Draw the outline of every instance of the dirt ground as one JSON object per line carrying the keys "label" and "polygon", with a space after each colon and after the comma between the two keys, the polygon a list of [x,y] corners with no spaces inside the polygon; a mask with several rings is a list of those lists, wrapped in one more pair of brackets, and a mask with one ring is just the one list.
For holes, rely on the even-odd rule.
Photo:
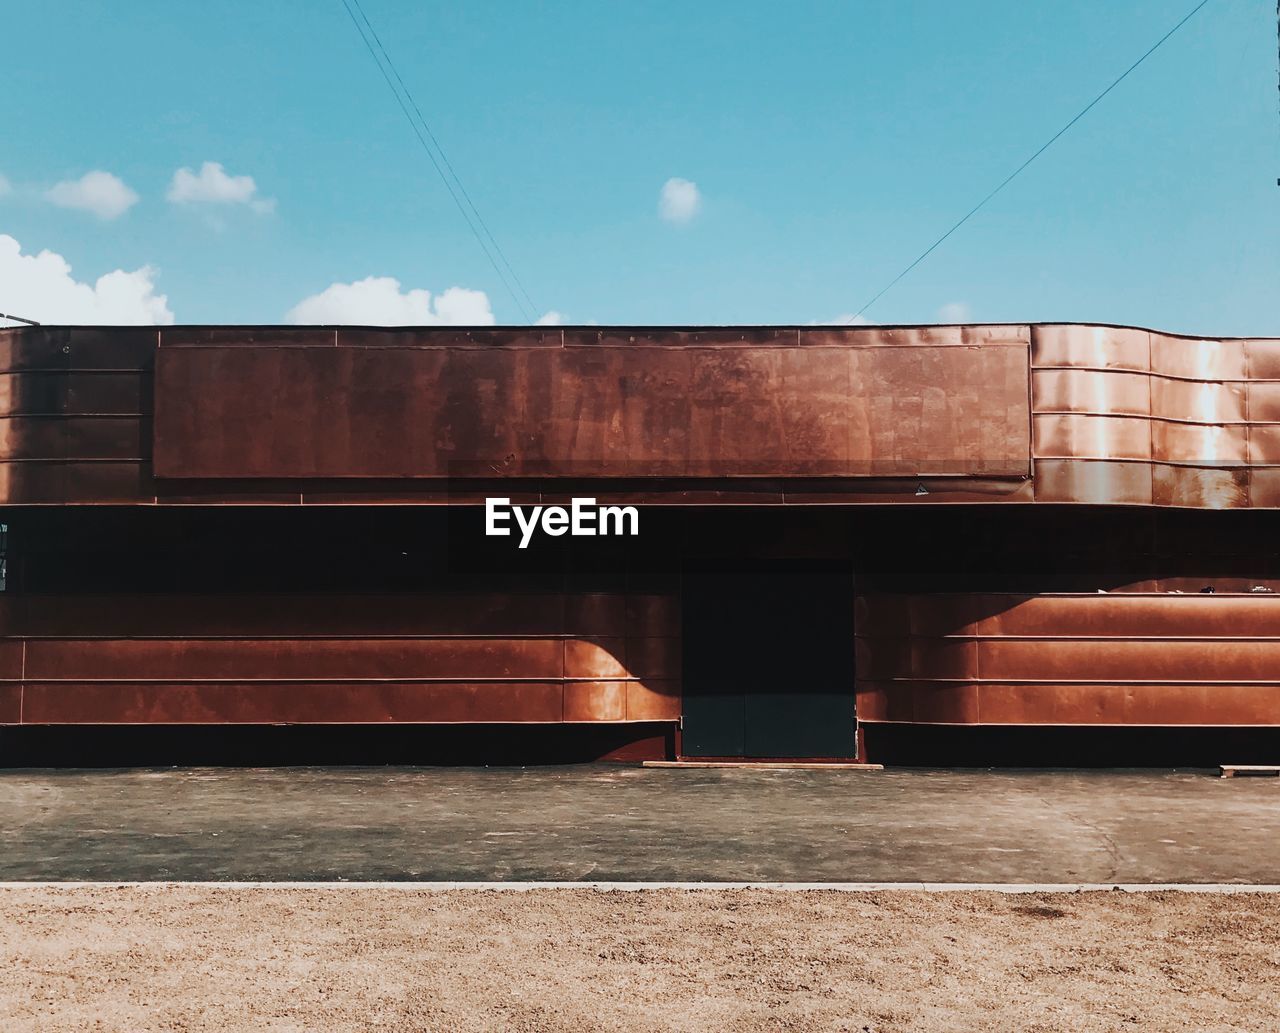
{"label": "dirt ground", "polygon": [[1071,1031],[1280,1030],[1280,896],[1110,892],[1035,894],[733,890],[612,892],[585,889],[520,892],[297,888],[244,889],[154,885],[141,887],[0,889],[0,1030],[192,1031],[197,1030],[628,1030]]}

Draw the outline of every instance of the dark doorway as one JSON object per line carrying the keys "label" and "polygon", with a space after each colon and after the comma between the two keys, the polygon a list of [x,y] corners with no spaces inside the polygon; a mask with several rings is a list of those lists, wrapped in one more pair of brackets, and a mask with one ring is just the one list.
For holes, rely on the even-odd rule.
{"label": "dark doorway", "polygon": [[825,563],[700,566],[686,569],[683,580],[684,729],[682,753],[704,757],[847,758],[855,755],[853,599],[852,573],[843,561]]}

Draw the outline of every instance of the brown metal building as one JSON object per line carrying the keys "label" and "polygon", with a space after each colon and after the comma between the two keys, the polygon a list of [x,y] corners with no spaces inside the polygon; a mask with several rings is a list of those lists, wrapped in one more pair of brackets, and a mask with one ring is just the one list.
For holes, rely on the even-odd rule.
{"label": "brown metal building", "polygon": [[[1151,729],[1280,728],[1280,339],[1202,339],[1107,325],[895,327],[385,329],[246,327],[105,328],[43,327],[0,330],[0,494],[8,563],[0,605],[0,725],[14,726],[411,725],[440,757],[462,742],[477,760],[516,737],[552,756],[876,757],[947,729],[1105,729],[1122,737]],[[586,497],[639,509],[637,537],[539,537],[530,548],[484,534],[484,499],[498,495],[527,506]]]}

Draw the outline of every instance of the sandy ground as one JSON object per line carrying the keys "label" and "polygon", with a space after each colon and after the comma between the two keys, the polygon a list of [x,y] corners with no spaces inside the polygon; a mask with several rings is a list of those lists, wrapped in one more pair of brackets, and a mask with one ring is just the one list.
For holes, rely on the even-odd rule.
{"label": "sandy ground", "polygon": [[1022,895],[906,892],[644,891],[541,890],[528,893],[362,889],[250,889],[148,886],[111,888],[19,888],[0,890],[0,1030],[168,1031],[173,1030],[790,1030],[913,1031],[1280,1030],[1280,896],[1099,893]]}

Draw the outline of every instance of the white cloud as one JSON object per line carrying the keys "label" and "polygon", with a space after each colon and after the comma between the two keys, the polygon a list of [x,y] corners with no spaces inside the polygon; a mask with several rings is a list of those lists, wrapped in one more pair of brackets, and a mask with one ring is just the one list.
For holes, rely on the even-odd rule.
{"label": "white cloud", "polygon": [[953,302],[942,305],[936,314],[939,322],[947,324],[959,324],[969,322],[971,317],[970,309],[967,303],[961,302]]}
{"label": "white cloud", "polygon": [[863,316],[850,313],[845,313],[836,316],[830,319],[822,320],[811,320],[808,325],[854,325],[858,326],[873,325],[870,320]]}
{"label": "white cloud", "polygon": [[658,206],[660,217],[669,222],[681,224],[689,222],[697,213],[701,206],[701,194],[695,182],[678,177],[674,177],[667,180],[661,189]]}
{"label": "white cloud", "polygon": [[220,162],[205,161],[197,173],[187,166],[175,171],[166,197],[170,202],[178,204],[244,204],[260,214],[270,213],[275,207],[276,200],[257,196],[257,186],[252,176],[246,175],[229,176]]}
{"label": "white cloud", "polygon": [[0,196],[3,196],[11,192],[12,188],[10,183],[4,175],[0,174]]}
{"label": "white cloud", "polygon": [[334,283],[320,293],[305,298],[286,314],[286,321],[296,324],[331,324],[405,326],[420,325],[493,325],[495,321],[488,298],[483,291],[452,286],[435,297],[426,289],[414,289],[402,293],[400,282],[392,277],[368,277],[350,284]]}
{"label": "white cloud", "polygon": [[93,285],[73,279],[69,263],[59,254],[46,250],[34,255],[22,255],[18,240],[0,233],[0,311],[12,311],[23,317],[50,324],[165,325],[175,322],[173,311],[168,308],[166,295],[155,294],[155,270],[148,266],[129,272],[119,269],[101,276]]}
{"label": "white cloud", "polygon": [[87,173],[79,179],[59,182],[45,193],[45,198],[54,204],[63,207],[88,211],[105,220],[115,219],[139,201],[138,195],[116,176],[105,171],[95,170]]}
{"label": "white cloud", "polygon": [[545,326],[556,326],[561,325],[563,321],[563,317],[561,313],[555,310],[549,310],[537,320],[536,325]]}

